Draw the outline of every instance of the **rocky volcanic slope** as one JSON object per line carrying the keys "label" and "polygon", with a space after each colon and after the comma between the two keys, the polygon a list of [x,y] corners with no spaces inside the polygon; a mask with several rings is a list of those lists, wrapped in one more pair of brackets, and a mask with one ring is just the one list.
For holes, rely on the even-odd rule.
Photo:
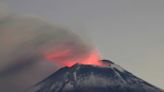
{"label": "rocky volcanic slope", "polygon": [[88,65],[76,64],[69,68],[67,67],[62,68],[47,78],[36,85],[31,89],[27,92],[164,92],[160,89],[152,85],[137,77],[120,67],[120,66],[113,63],[111,63],[110,66],[104,67],[96,66],[92,65]]}

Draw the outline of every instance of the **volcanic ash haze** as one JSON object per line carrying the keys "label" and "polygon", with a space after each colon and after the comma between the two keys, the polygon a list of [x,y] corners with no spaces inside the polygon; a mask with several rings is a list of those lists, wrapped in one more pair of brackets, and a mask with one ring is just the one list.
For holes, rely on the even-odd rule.
{"label": "volcanic ash haze", "polygon": [[[46,67],[44,66],[45,64],[39,66],[38,62],[45,62],[49,61],[53,62],[54,66],[59,65],[60,67],[63,66],[70,66],[76,63],[83,63],[89,64],[93,63],[100,64],[96,62],[99,60],[99,59],[97,51],[91,46],[91,44],[82,38],[82,39],[77,35],[73,32],[72,32],[67,28],[60,26],[54,26],[53,24],[46,21],[38,17],[22,15],[17,15],[7,11],[5,8],[0,8],[0,45],[1,43],[0,50],[0,91],[5,92],[11,92],[11,90],[14,92],[19,92],[18,90],[22,88],[26,85],[31,84],[32,84],[34,80],[35,82],[41,79],[39,75],[45,76],[46,75],[45,71],[49,73],[49,68],[51,67]],[[26,77],[32,74],[39,74],[35,77],[34,75],[30,80]],[[27,70],[30,70],[31,68],[31,72],[27,72]],[[21,75],[20,77],[18,74],[19,72]],[[82,37],[86,37],[83,34]],[[11,89],[10,91],[5,91],[8,90]],[[44,73],[42,72],[40,71],[44,71]]]}
{"label": "volcanic ash haze", "polygon": [[[94,59],[98,58],[97,55],[98,55],[96,51],[92,47],[79,37],[75,34],[67,29],[62,27],[58,27],[53,25],[38,18],[22,16],[11,16],[4,20],[3,23],[1,21],[1,28],[0,26],[1,31],[0,42],[2,44],[0,48],[1,52],[0,54],[1,56],[1,61],[8,61],[21,58],[24,57],[38,57],[41,59],[45,58],[46,59],[50,60],[58,64],[60,64],[71,65],[76,63],[79,61],[85,61],[83,60],[79,60],[82,59],[91,57]],[[92,56],[89,54],[93,54]],[[2,63],[2,65],[4,64],[6,63]]]}

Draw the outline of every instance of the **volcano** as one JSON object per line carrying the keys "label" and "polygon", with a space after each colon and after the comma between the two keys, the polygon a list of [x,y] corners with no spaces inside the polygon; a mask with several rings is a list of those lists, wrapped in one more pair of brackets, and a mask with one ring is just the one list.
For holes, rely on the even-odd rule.
{"label": "volcano", "polygon": [[37,84],[31,88],[28,92],[164,92],[164,91],[159,88],[158,88],[139,78],[134,75],[121,67],[118,65],[114,63],[109,60],[103,60],[101,61],[107,65],[107,66],[86,65],[82,64],[74,64],[73,66],[69,67],[64,67],[60,69],[56,72]]}

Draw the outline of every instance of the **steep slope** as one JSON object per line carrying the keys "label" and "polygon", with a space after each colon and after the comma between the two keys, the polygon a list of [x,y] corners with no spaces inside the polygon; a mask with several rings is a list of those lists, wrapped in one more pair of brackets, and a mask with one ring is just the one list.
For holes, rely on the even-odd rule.
{"label": "steep slope", "polygon": [[67,67],[65,67],[61,69],[44,80],[39,83],[30,90],[29,92],[164,92],[160,89],[154,86],[135,76],[122,68],[118,65],[117,65],[110,61],[106,60],[102,61],[109,64],[109,66],[103,67],[91,65],[88,65],[76,64],[69,68]]}

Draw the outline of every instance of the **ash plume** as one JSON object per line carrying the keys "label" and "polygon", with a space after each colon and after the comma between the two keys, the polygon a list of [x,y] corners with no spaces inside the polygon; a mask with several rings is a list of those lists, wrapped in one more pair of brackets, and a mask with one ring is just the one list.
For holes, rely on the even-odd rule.
{"label": "ash plume", "polygon": [[[81,58],[88,57],[90,53],[93,49],[91,45],[86,41],[85,40],[80,38],[76,33],[69,30],[69,28],[57,25],[56,27],[54,24],[47,21],[42,18],[35,16],[30,16],[19,14],[12,13],[6,8],[5,8],[3,4],[0,4],[0,87],[1,85],[0,91],[5,92],[18,92],[35,83],[39,81],[48,75],[48,72],[50,75],[50,71],[54,73],[54,69],[63,66],[62,64],[69,61],[74,60],[75,64]],[[30,75],[34,75],[33,78],[29,79],[30,78],[26,77]],[[50,59],[49,56],[53,56]],[[50,64],[46,62],[51,62]]]}
{"label": "ash plume", "polygon": [[[61,26],[54,26],[53,24],[46,21],[38,17],[29,16],[21,15],[10,15],[5,12],[5,10],[1,9],[0,18],[0,33],[0,44],[1,42],[0,51],[0,58],[1,62],[0,71],[9,66],[11,66],[22,62],[27,60],[23,59],[31,58],[44,59],[45,55],[47,55],[47,53],[58,54],[62,53],[63,52],[67,52],[67,55],[61,56],[56,59],[56,63],[60,63],[69,60],[73,60],[79,58],[86,57],[90,51],[91,51],[92,47],[79,37],[79,36],[72,32],[67,28],[65,28]],[[54,61],[55,63],[55,59],[54,57]],[[30,62],[30,61],[26,61],[28,62]],[[22,63],[25,64],[27,63]]]}

